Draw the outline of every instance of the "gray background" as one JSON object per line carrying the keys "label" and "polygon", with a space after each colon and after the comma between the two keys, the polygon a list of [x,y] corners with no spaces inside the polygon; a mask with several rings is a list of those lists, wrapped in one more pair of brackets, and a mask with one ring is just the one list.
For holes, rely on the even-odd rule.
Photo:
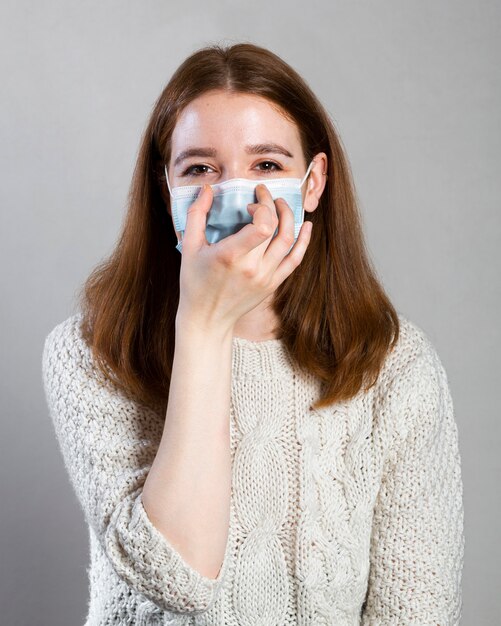
{"label": "gray background", "polygon": [[347,150],[361,204],[370,253],[395,306],[430,335],[448,371],[459,431],[464,486],[466,547],[463,580],[463,625],[499,625],[498,593],[501,588],[499,531],[501,443],[498,406],[500,329],[499,249],[500,243],[500,46],[501,4],[487,1],[351,2],[231,2],[29,1],[2,1],[0,8],[1,113],[0,117],[2,314],[1,402],[2,407],[0,523],[2,624],[83,625],[87,599],[88,538],[84,520],[67,478],[45,405],[41,377],[41,353],[45,334],[74,311],[75,292],[98,261],[110,253],[118,236],[140,137],[155,100],[177,66],[194,50],[208,43],[250,41],[270,48],[297,69],[317,94],[332,117]]}

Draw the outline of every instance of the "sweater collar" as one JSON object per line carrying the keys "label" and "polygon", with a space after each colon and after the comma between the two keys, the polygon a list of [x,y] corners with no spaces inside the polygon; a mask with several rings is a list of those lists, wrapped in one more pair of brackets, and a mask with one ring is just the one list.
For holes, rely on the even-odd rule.
{"label": "sweater collar", "polygon": [[291,359],[282,339],[272,339],[261,341],[255,341],[236,336],[232,337],[232,364],[233,376],[237,378],[250,378],[273,379],[284,377],[291,371],[292,367]]}

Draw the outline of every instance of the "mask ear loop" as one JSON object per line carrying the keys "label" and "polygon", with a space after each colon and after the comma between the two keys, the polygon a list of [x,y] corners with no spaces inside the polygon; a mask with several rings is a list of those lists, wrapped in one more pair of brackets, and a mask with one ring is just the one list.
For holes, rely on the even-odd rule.
{"label": "mask ear loop", "polygon": [[[166,179],[167,184],[171,197],[173,196],[171,188],[169,182],[167,170],[167,166],[165,165],[164,164],[164,168]],[[181,238],[178,242],[176,246],[176,248],[181,254],[182,252],[182,248],[181,250],[183,235],[183,233],[181,233]]]}
{"label": "mask ear loop", "polygon": [[[299,185],[300,190],[303,184],[310,172],[314,163],[314,160],[312,160],[309,165],[304,176],[301,181]],[[303,204],[302,207],[302,216],[301,221],[304,222],[304,218],[305,210]],[[298,234],[295,234],[295,241],[296,241]],[[292,249],[292,245],[288,252]],[[295,224],[295,228],[296,230],[296,226]]]}
{"label": "mask ear loop", "polygon": [[164,169],[166,178],[166,180],[170,195],[172,196],[173,195],[172,192],[169,182],[167,171],[167,167],[168,166],[164,165]]}
{"label": "mask ear loop", "polygon": [[305,174],[299,186],[301,188],[303,184],[311,170],[314,163],[314,160],[312,160],[309,165]]}

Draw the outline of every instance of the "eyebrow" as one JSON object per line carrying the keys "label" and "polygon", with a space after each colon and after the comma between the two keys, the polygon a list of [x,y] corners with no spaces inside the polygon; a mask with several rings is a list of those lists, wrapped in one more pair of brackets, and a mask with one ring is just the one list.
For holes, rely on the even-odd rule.
{"label": "eyebrow", "polygon": [[[263,154],[270,153],[281,154],[289,158],[293,158],[293,156],[286,148],[276,143],[272,142],[268,143],[254,144],[245,146],[245,151],[249,154]],[[174,162],[174,167],[186,159],[194,156],[201,157],[213,157],[217,155],[217,151],[215,148],[191,147],[179,153]]]}

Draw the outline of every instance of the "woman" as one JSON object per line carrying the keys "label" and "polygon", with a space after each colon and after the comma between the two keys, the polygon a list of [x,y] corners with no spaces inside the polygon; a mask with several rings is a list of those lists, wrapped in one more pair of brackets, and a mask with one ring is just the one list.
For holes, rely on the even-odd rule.
{"label": "woman", "polygon": [[53,328],[44,342],[43,373],[47,400],[67,470],[89,526],[91,548],[89,626],[101,624],[255,624],[278,625],[458,624],[461,611],[461,576],[464,547],[462,489],[458,436],[446,371],[426,333],[393,308],[367,258],[350,170],[340,141],[325,110],[299,75],[276,54],[245,42],[228,47],[213,45],[197,51],[182,63],[158,99],[145,132],[133,178],[126,221],[116,250],[88,279],[81,294],[81,310]]}

